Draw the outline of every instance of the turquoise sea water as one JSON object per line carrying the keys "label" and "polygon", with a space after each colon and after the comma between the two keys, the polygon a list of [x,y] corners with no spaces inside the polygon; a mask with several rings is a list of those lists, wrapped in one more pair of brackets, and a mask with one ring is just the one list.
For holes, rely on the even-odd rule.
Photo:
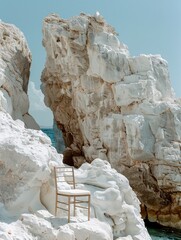
{"label": "turquoise sea water", "polygon": [[147,223],[146,221],[146,226],[152,238],[152,240],[181,240],[181,231],[166,227],[163,227],[158,224],[154,223]]}
{"label": "turquoise sea water", "polygon": [[56,148],[56,146],[54,134],[53,129],[47,128],[42,128],[41,130],[46,134],[48,135],[51,140],[53,146]]}
{"label": "turquoise sea water", "polygon": [[[174,229],[170,228],[163,227],[159,225],[156,224],[146,223],[147,228],[152,238],[152,240],[181,240],[181,231],[178,231]],[[53,129],[43,128],[44,129],[40,129],[49,136],[52,142],[52,145],[56,148],[55,140],[54,136]]]}

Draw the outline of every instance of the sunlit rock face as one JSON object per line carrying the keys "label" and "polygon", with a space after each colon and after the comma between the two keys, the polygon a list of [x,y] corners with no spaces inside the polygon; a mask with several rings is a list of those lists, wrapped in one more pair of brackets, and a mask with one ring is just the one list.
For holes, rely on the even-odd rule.
{"label": "sunlit rock face", "polygon": [[68,148],[70,164],[73,156],[84,157],[86,161],[90,162],[97,157],[109,161],[113,167],[128,177],[131,184],[142,203],[143,214],[150,220],[158,222],[164,225],[181,228],[181,155],[180,151],[181,145],[181,111],[180,104],[175,100],[169,77],[167,62],[158,55],[141,55],[137,57],[131,57],[126,46],[119,41],[113,28],[106,23],[102,16],[97,13],[93,16],[82,15],[65,20],[54,14],[45,18],[43,26],[43,44],[47,52],[46,66],[42,74],[42,91],[44,92],[46,105],[51,108],[58,127],[63,133],[65,144]]}
{"label": "sunlit rock face", "polygon": [[[25,128],[23,122],[19,120],[14,121],[11,116],[7,113],[0,111],[0,183],[0,222],[7,222],[8,217],[13,218],[13,217],[18,218],[21,213],[29,212],[33,213],[37,210],[46,208],[42,204],[44,198],[41,192],[42,187],[50,178],[52,166],[61,161],[61,157],[51,145],[50,139],[41,131],[29,129]],[[52,198],[54,198],[54,194],[52,192]]]}
{"label": "sunlit rock face", "polygon": [[29,78],[31,59],[31,55],[27,44],[23,34],[20,30],[13,25],[7,24],[0,21],[0,109],[9,113],[15,120],[18,119],[22,120],[25,124],[27,128],[32,128],[39,129],[39,127],[33,118],[29,115],[28,111],[29,107],[29,102],[27,92]]}
{"label": "sunlit rock face", "polygon": [[[67,211],[65,216],[62,211],[58,212],[58,216],[52,216],[55,212],[55,195],[54,166],[62,165],[62,158],[51,145],[50,139],[41,131],[34,130],[25,128],[23,122],[19,120],[14,121],[8,113],[0,111],[0,196],[0,239],[7,240],[21,240],[28,239],[33,240],[37,239],[60,240],[84,240],[88,238],[98,240],[110,240],[114,239],[151,240],[140,214],[139,201],[130,186],[128,180],[114,169],[112,169],[109,163],[100,159],[95,159],[91,164],[85,163],[78,169],[75,170],[75,178],[79,188],[88,189],[91,193],[91,220],[87,222],[87,216],[84,216],[85,212],[78,212],[76,217],[71,218],[71,223],[67,225]],[[70,188],[69,183],[60,186]]]}
{"label": "sunlit rock face", "polygon": [[[52,240],[83,240],[87,239],[102,240],[122,239],[143,240],[151,240],[140,214],[139,202],[131,188],[127,179],[110,166],[109,162],[98,159],[94,160],[91,164],[87,163],[83,164],[76,172],[76,179],[80,187],[91,191],[91,220],[87,222],[87,215],[85,220],[84,211],[77,213],[77,217],[72,219],[70,224],[67,224],[67,220],[61,211],[58,216],[52,216],[55,212],[55,195],[54,166],[63,165],[62,160],[62,155],[58,154],[55,148],[52,147],[50,139],[41,131],[27,128],[36,127],[34,120],[28,114],[28,99],[26,94],[29,74],[30,54],[22,34],[13,25],[2,24],[2,31],[0,63],[1,84],[0,89],[0,240],[22,240],[26,239],[33,240],[37,239]],[[70,188],[69,184],[65,185]]]}

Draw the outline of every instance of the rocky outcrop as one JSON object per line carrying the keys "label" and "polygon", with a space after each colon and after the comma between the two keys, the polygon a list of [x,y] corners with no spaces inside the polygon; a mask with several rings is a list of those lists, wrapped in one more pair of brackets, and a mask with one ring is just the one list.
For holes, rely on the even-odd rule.
{"label": "rocky outcrop", "polygon": [[94,239],[102,239],[113,240],[113,235],[119,239],[146,240],[151,240],[140,214],[139,202],[130,186],[128,181],[123,175],[119,174],[112,168],[108,162],[97,159],[90,164],[86,163],[75,172],[76,182],[80,184],[80,187],[91,191],[91,221],[86,221],[83,212],[78,213],[78,218],[71,219],[71,224],[67,224],[67,220],[61,211],[59,217],[53,216],[55,207],[55,188],[53,170],[54,166],[58,165],[62,165],[62,156],[58,154],[55,149],[51,147],[50,140],[43,132],[25,128],[23,122],[19,120],[14,121],[9,114],[0,111],[0,204],[0,238],[13,240],[20,239],[37,239],[37,235],[40,239],[61,239],[71,240],[75,239],[79,240],[86,239],[89,235]]}
{"label": "rocky outcrop", "polygon": [[181,108],[174,95],[169,78],[167,62],[158,55],[141,55],[137,57],[131,57],[126,46],[119,41],[113,28],[106,23],[101,15],[97,12],[94,16],[88,16],[84,14],[67,20],[62,19],[55,15],[48,16],[44,21],[43,28],[43,44],[47,52],[46,66],[42,74],[42,87],[45,97],[45,103],[53,112],[58,128],[62,131],[66,147],[68,147],[69,155],[73,162],[74,156],[83,156],[89,162],[98,157],[109,161],[112,166],[129,178],[130,183],[136,192],[142,203],[143,214],[151,221],[155,221],[164,225],[181,228],[181,201],[181,136]]}
{"label": "rocky outcrop", "polygon": [[[11,33],[14,34],[13,30],[19,31],[13,26],[8,25],[11,30],[7,36],[10,45],[6,44],[6,36],[3,43],[9,47],[2,50],[2,62],[0,57],[0,63],[4,64],[2,68],[0,96],[0,193],[0,239],[7,240],[33,239],[62,240],[84,240],[89,238],[96,240],[112,240],[113,238],[139,240],[143,239],[147,240],[151,239],[145,227],[140,214],[139,202],[131,188],[127,179],[113,169],[108,162],[97,159],[90,164],[86,163],[76,172],[76,178],[79,182],[81,188],[89,189],[92,193],[91,210],[91,221],[85,221],[84,211],[78,212],[76,218],[71,219],[71,223],[67,225],[67,220],[61,212],[58,217],[54,216],[55,204],[54,166],[63,165],[62,160],[62,156],[57,153],[56,149],[52,147],[50,139],[41,131],[30,129],[25,117],[23,114],[27,108],[28,101],[26,93],[27,85],[25,73],[29,73],[29,69],[23,69],[27,62],[27,48],[20,42],[16,39],[24,48],[18,48],[11,40]],[[17,57],[17,62],[11,58],[17,50],[21,52]],[[17,64],[16,68],[17,74],[12,78],[15,66]],[[8,57],[3,63],[4,55]],[[100,204],[101,208],[94,209]],[[7,64],[7,70],[3,67]],[[103,182],[107,179],[107,185]],[[71,188],[67,183],[66,187]],[[33,123],[32,118],[29,123]]]}
{"label": "rocky outcrop", "polygon": [[86,163],[82,164],[80,168],[75,171],[76,182],[81,184],[79,188],[83,185],[85,189],[88,189],[91,193],[91,204],[94,211],[94,216],[103,222],[108,223],[111,227],[113,231],[114,238],[120,238],[120,240],[125,237],[130,236],[134,240],[150,239],[147,232],[144,227],[144,221],[141,219],[139,202],[135,194],[130,186],[127,178],[121,174],[120,174],[114,169],[110,165],[106,160],[96,159],[90,164]]}
{"label": "rocky outcrop", "polygon": [[0,208],[3,207],[1,211],[1,217],[10,215],[18,218],[21,213],[29,212],[33,213],[40,209],[45,209],[41,202],[40,195],[42,185],[50,179],[51,169],[57,162],[61,162],[61,159],[54,148],[51,147],[51,141],[43,132],[25,128],[23,122],[19,120],[14,121],[9,114],[2,111],[0,111],[0,161]]}
{"label": "rocky outcrop", "polygon": [[40,129],[38,125],[33,118],[29,115],[28,111],[29,107],[29,102],[27,94],[28,84],[30,71],[31,59],[31,55],[27,44],[23,34],[20,30],[13,25],[7,24],[0,21],[0,109],[9,113],[15,120],[18,119],[22,120],[28,128]]}

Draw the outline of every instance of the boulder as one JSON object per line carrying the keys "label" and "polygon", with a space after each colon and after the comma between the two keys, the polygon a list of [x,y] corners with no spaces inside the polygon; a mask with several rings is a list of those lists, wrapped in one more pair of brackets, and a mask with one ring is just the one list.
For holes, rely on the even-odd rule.
{"label": "boulder", "polygon": [[42,205],[43,199],[41,192],[42,185],[46,183],[49,179],[53,165],[60,164],[62,160],[60,156],[52,146],[51,148],[51,140],[42,132],[25,128],[23,122],[19,120],[14,121],[8,113],[0,112],[0,161],[0,203],[4,204],[4,209],[11,215],[19,217],[20,214],[26,212],[34,212],[37,210],[46,208]]}

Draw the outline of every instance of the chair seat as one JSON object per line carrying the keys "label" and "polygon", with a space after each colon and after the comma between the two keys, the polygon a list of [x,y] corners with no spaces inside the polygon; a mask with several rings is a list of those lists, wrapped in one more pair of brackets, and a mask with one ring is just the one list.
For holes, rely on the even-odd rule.
{"label": "chair seat", "polygon": [[69,196],[83,196],[90,195],[90,191],[78,189],[71,189],[67,190],[58,190],[58,194]]}
{"label": "chair seat", "polygon": [[[90,203],[91,195],[90,191],[81,189],[76,189],[75,186],[74,168],[72,167],[61,166],[59,167],[54,167],[55,184],[56,190],[55,214],[56,216],[57,214],[57,210],[64,211],[68,212],[68,224],[70,221],[70,217],[73,212],[73,216],[76,216],[76,209],[79,208],[83,210],[81,211],[87,211],[88,219],[89,222],[90,218]],[[67,186],[71,187],[69,188],[71,189],[62,189],[66,187]],[[68,198],[66,199],[63,198]]]}

